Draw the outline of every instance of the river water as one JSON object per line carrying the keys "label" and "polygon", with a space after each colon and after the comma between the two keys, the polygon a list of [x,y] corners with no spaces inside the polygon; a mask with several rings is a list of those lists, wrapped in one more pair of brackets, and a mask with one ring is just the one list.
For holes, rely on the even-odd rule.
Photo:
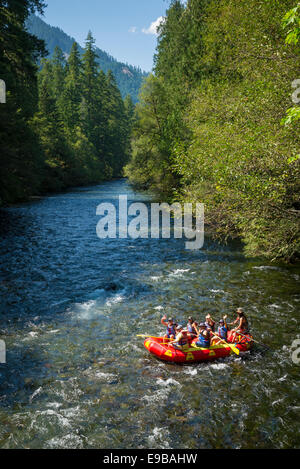
{"label": "river water", "polygon": [[[0,247],[1,265],[0,288],[0,339],[5,340],[7,351],[7,363],[0,365],[0,448],[152,448],[192,449],[201,448],[281,448],[300,447],[299,426],[299,366],[292,359],[292,343],[299,337],[299,268],[243,258],[239,244],[223,246],[206,238],[203,249],[198,251],[185,250],[185,240],[124,239],[100,240],[96,235],[96,206],[104,201],[117,204],[119,194],[126,194],[129,201],[149,201],[149,196],[133,192],[124,179],[35,200],[30,203],[0,211]],[[231,356],[216,362],[181,366],[163,363],[148,354],[138,333],[159,334],[165,330],[159,321],[164,313],[185,324],[190,314],[199,320],[209,311],[217,320],[225,313],[232,313],[237,306],[243,306],[250,320],[253,336],[265,346],[258,345],[243,357]]]}

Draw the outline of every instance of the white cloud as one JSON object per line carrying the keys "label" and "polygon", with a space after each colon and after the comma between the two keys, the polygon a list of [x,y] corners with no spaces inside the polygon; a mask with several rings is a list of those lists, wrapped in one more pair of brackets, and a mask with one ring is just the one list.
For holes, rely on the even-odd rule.
{"label": "white cloud", "polygon": [[137,27],[133,26],[131,28],[130,26],[129,32],[132,33],[136,33],[137,29]]}
{"label": "white cloud", "polygon": [[142,31],[143,33],[148,34],[157,35],[157,30],[158,26],[165,21],[165,18],[162,16],[159,17],[159,18],[150,24],[149,28],[143,28]]}

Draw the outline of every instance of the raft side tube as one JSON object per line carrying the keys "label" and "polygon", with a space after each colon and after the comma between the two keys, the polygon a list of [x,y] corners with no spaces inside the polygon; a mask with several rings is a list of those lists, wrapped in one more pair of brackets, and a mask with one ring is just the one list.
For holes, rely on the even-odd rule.
{"label": "raft side tube", "polygon": [[196,347],[193,342],[185,351],[176,349],[164,342],[164,338],[147,338],[144,342],[145,348],[152,354],[158,358],[165,361],[177,363],[191,363],[208,361],[229,356],[232,352],[231,348],[223,344],[214,345],[209,348]]}

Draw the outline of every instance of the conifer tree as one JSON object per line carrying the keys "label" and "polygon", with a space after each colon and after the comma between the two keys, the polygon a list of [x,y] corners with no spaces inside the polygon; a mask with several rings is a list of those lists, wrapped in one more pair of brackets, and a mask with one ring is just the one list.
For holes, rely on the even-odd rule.
{"label": "conifer tree", "polygon": [[96,108],[96,98],[97,68],[96,58],[97,56],[94,50],[94,45],[95,41],[90,30],[86,40],[85,51],[82,60],[83,65],[82,70],[81,82],[83,98],[83,103],[82,107],[84,124],[84,129],[88,138],[92,141],[95,139],[94,132]]}
{"label": "conifer tree", "polygon": [[51,60],[52,65],[53,81],[52,83],[53,87],[53,93],[56,100],[60,100],[59,99],[63,93],[65,81],[66,73],[66,62],[65,57],[61,49],[57,45],[56,47],[53,56]]}
{"label": "conifer tree", "polygon": [[68,59],[66,72],[64,89],[61,98],[61,114],[62,112],[66,132],[70,139],[73,140],[77,127],[81,126],[80,106],[82,101],[81,80],[81,61],[77,43],[74,42]]}
{"label": "conifer tree", "polygon": [[120,176],[126,159],[126,116],[124,103],[114,77],[110,70],[107,75],[107,84],[109,93],[108,110],[108,114],[109,118],[108,123],[108,152],[111,156],[111,161],[114,176]]}

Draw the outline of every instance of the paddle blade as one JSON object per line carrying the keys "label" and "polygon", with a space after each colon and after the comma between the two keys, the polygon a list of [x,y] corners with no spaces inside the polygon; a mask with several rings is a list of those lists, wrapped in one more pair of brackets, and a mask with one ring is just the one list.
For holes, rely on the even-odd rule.
{"label": "paddle blade", "polygon": [[240,350],[234,346],[229,344],[228,344],[235,354],[239,355],[240,354]]}

